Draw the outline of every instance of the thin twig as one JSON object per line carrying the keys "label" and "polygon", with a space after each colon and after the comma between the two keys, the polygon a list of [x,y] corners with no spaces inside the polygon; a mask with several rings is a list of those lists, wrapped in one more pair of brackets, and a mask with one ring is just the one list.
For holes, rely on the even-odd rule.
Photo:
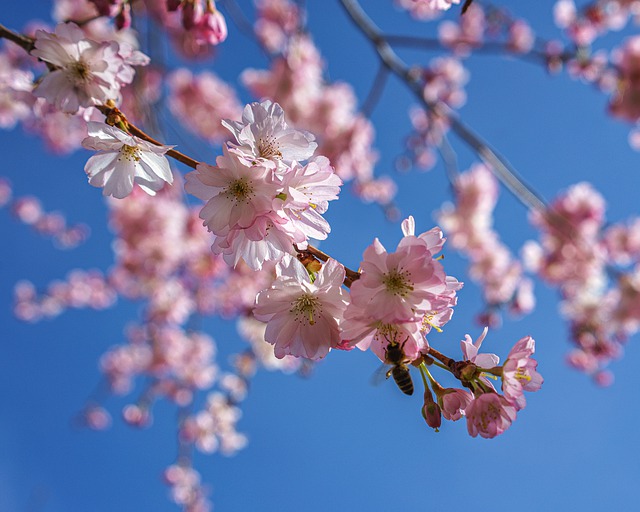
{"label": "thin twig", "polygon": [[368,95],[364,101],[360,110],[365,117],[369,117],[379,100],[386,84],[389,75],[389,71],[387,67],[381,65],[379,67]]}
{"label": "thin twig", "polygon": [[427,101],[424,97],[419,77],[401,60],[378,28],[363,10],[356,0],[340,0],[342,5],[355,24],[372,43],[382,62],[389,70],[402,79],[426,109],[433,114],[446,120],[452,131],[476,152],[489,166],[494,173],[507,188],[516,198],[530,209],[542,211],[546,210],[546,203],[540,196],[519,177],[517,172],[509,162],[490,147],[489,144],[458,118],[456,114],[444,104]]}

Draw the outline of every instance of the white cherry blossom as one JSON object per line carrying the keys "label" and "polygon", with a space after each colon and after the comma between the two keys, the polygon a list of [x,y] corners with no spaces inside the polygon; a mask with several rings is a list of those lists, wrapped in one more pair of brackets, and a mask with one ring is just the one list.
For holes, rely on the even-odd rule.
{"label": "white cherry blossom", "polygon": [[138,184],[146,193],[153,195],[167,183],[173,183],[173,176],[167,158],[163,155],[174,146],[159,146],[152,144],[112,126],[96,122],[88,122],[88,137],[83,140],[82,144],[85,148],[98,151],[98,153],[90,158],[84,167],[91,185],[103,188],[103,195],[121,199],[127,196],[132,192],[134,183]]}

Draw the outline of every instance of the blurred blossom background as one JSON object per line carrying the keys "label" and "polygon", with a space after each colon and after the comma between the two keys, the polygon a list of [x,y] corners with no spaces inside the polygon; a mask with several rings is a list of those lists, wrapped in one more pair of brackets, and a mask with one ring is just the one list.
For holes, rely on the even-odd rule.
{"label": "blurred blossom background", "polygon": [[[196,453],[194,461],[217,511],[435,510],[515,504],[519,511],[625,509],[636,500],[635,487],[640,477],[640,446],[634,439],[639,414],[635,407],[640,386],[634,370],[640,355],[637,336],[625,346],[624,357],[609,366],[616,379],[605,388],[567,366],[569,328],[559,314],[557,293],[536,279],[536,310],[517,320],[505,313],[501,327],[491,328],[482,348],[504,358],[517,340],[529,334],[537,340],[536,358],[545,381],[506,433],[492,440],[468,437],[465,422],[446,422],[436,434],[419,414],[422,403],[418,372],[412,372],[418,390],[413,397],[404,396],[391,381],[371,385],[380,361],[370,352],[334,351],[303,376],[260,369],[251,382],[236,429],[247,437],[248,446],[231,457]],[[24,278],[40,289],[76,269],[107,271],[114,263],[114,246],[101,191],[87,185],[83,168],[90,153],[84,150],[53,157],[39,138],[18,128],[1,132],[2,174],[10,180],[14,196],[36,196],[44,211],[62,211],[73,240],[87,240],[72,249],[60,251],[51,237],[39,236],[6,208],[0,208],[0,262],[0,511],[34,512],[174,510],[162,472],[175,460],[178,447],[176,406],[163,400],[154,405],[152,424],[139,430],[124,423],[120,413],[131,399],[107,395],[104,406],[113,417],[111,428],[100,432],[84,428],[79,416],[89,397],[101,395],[100,356],[125,339],[125,326],[134,324],[143,312],[140,303],[122,298],[102,311],[71,308],[55,318],[29,324],[14,317],[14,287]],[[461,118],[508,158],[526,181],[548,201],[577,182],[588,181],[604,196],[608,222],[619,222],[638,213],[637,191],[640,180],[640,155],[628,144],[630,125],[607,114],[607,95],[563,71],[551,73],[538,63],[487,50],[463,61],[469,78],[456,98]],[[441,161],[428,172],[399,170],[411,130],[409,112],[416,102],[403,84],[391,77],[370,117],[375,128],[376,176],[391,176],[399,188],[394,201],[402,217],[415,216],[418,234],[436,225],[434,213],[453,196]],[[309,30],[326,63],[326,78],[350,83],[361,103],[375,80],[378,64],[369,42],[355,29],[338,2],[306,2]],[[377,236],[390,251],[401,237],[400,223],[388,220],[380,205],[362,203],[347,184],[325,215],[333,230],[320,248],[351,268],[357,268],[364,250]],[[443,263],[447,273],[465,282],[453,317],[442,333],[430,332],[430,344],[451,357],[460,357],[459,343],[468,332],[474,340],[484,327],[475,321],[482,308],[481,291],[465,273],[469,262],[445,243]],[[229,21],[229,38],[215,49],[215,58],[196,62],[195,71],[211,70],[236,89],[241,104],[255,100],[237,77],[248,67],[266,69],[267,61],[254,42]],[[538,236],[524,207],[502,187],[493,226],[513,253]],[[437,23],[421,24],[388,1],[362,2],[369,15],[388,34],[436,35]],[[181,132],[165,106],[157,115],[167,142],[197,159],[213,164],[221,149],[214,131],[209,143]],[[546,40],[564,38],[553,19],[554,0],[502,3]],[[229,371],[230,357],[246,348],[235,322],[202,317],[199,328],[215,340],[220,370]],[[51,2],[38,0],[6,4],[0,23],[18,31],[34,19],[51,23]],[[175,67],[181,60],[152,28],[145,31],[151,59]],[[407,62],[423,65],[444,53],[440,49],[399,51]],[[638,32],[633,24],[598,40],[597,45],[611,49]],[[452,135],[461,171],[478,162],[474,154]],[[460,8],[455,6],[444,18],[457,20]],[[239,8],[252,12],[250,1],[238,0]],[[221,86],[209,83],[205,89],[212,94]],[[24,215],[37,206],[27,201]],[[145,385],[136,381],[133,395]],[[171,163],[183,175],[187,168]]]}

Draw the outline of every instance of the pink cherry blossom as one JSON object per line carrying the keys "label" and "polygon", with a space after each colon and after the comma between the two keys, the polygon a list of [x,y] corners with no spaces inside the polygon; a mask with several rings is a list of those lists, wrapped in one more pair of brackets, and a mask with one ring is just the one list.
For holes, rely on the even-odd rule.
{"label": "pink cherry blossom", "polygon": [[289,127],[284,117],[284,110],[276,103],[267,100],[260,103],[253,103],[246,106],[243,112],[242,121],[223,120],[223,124],[235,137],[237,144],[236,148],[251,158],[258,158],[272,160],[282,160],[287,163],[293,161],[304,161],[311,157],[317,147],[313,135]]}
{"label": "pink cherry blossom", "polygon": [[366,309],[368,315],[376,318],[383,323],[409,321],[421,318],[436,305],[440,294],[446,291],[446,276],[440,265],[432,259],[432,255],[424,244],[413,244],[405,237],[399,244],[396,252],[389,254],[377,238],[365,251],[361,265],[362,275],[351,287],[352,302],[355,307]]}
{"label": "pink cherry blossom", "polygon": [[486,353],[480,354],[479,351],[488,331],[488,327],[485,327],[480,335],[475,342],[471,339],[470,335],[466,334],[465,339],[461,341],[461,349],[465,360],[469,361],[482,368],[489,369],[498,365],[500,360],[498,356],[494,354]]}
{"label": "pink cherry blossom", "polygon": [[335,173],[328,160],[324,157],[317,157],[304,166],[294,162],[281,178],[282,191],[280,195],[284,194],[283,206],[284,213],[296,229],[301,231],[305,236],[319,240],[325,239],[330,231],[329,223],[321,216],[328,210],[328,201],[337,199],[342,181]]}
{"label": "pink cherry blossom", "polygon": [[516,419],[516,408],[505,398],[493,392],[488,392],[474,398],[465,410],[468,432],[473,437],[479,435],[484,438],[493,438],[501,434],[510,427],[511,423]]}
{"label": "pink cherry blossom", "polygon": [[[35,48],[31,54],[57,67],[45,75],[34,91],[37,96],[42,97],[64,112],[75,113],[79,107],[86,107],[118,99],[121,84],[130,82],[133,77],[133,70],[120,53],[121,49],[116,41],[101,43],[86,38],[83,31],[72,23],[58,25],[54,33],[48,33],[42,30],[36,31]],[[137,64],[147,63],[145,59],[135,58],[133,62]]]}
{"label": "pink cherry blossom", "polygon": [[257,295],[254,315],[257,319],[268,323],[264,339],[275,346],[275,355],[280,358],[289,355],[311,359],[322,359],[331,349],[340,346],[340,326],[348,300],[346,292],[341,288],[345,275],[344,267],[331,258],[317,274],[312,283],[308,272],[300,262],[288,255],[278,266],[279,275],[270,288]]}
{"label": "pink cherry blossom", "polygon": [[98,153],[90,158],[85,166],[85,171],[89,178],[89,183],[94,186],[103,188],[103,195],[110,195],[121,200],[132,192],[134,183],[138,184],[148,195],[153,195],[167,183],[171,184],[174,180],[167,158],[163,155],[174,146],[157,146],[125,132],[117,128],[103,123],[89,122],[88,127],[89,136],[81,142],[85,148],[98,151]]}
{"label": "pink cherry blossom", "polygon": [[523,393],[525,391],[537,391],[541,386],[543,382],[542,376],[536,371],[537,361],[531,358],[535,350],[535,340],[528,336],[518,341],[511,350],[503,366],[502,381],[502,390],[506,398],[519,410],[525,406],[526,402]]}
{"label": "pink cherry blossom", "polygon": [[473,400],[473,396],[470,392],[461,389],[447,388],[448,389],[436,390],[439,405],[443,415],[447,420],[456,421],[466,414],[466,409]]}
{"label": "pink cherry blossom", "polygon": [[260,163],[246,159],[243,154],[223,147],[223,155],[216,159],[217,168],[200,162],[196,170],[186,175],[186,191],[207,202],[200,212],[200,216],[209,230],[219,236],[226,236],[231,229],[251,227],[258,216],[272,211],[272,203],[278,193],[278,187],[272,178],[275,165],[267,160]]}

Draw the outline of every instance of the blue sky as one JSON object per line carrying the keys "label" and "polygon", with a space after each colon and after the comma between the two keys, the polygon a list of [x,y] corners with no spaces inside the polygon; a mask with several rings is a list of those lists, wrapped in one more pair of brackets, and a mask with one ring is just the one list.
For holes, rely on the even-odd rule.
{"label": "blue sky", "polygon": [[[249,446],[233,458],[197,455],[195,464],[211,487],[214,506],[219,511],[437,510],[466,507],[515,507],[521,512],[544,510],[619,510],[635,502],[640,469],[640,449],[635,437],[640,416],[635,406],[640,388],[634,369],[640,354],[636,339],[630,340],[622,360],[611,365],[617,379],[611,388],[601,389],[565,365],[567,327],[559,317],[555,292],[537,281],[538,306],[534,314],[490,332],[483,347],[504,357],[515,341],[530,333],[537,341],[537,360],[545,382],[541,391],[528,397],[527,406],[507,433],[494,440],[470,439],[463,422],[445,424],[438,434],[427,428],[420,414],[421,396],[404,397],[390,381],[372,387],[370,380],[379,363],[371,353],[333,351],[308,379],[262,372],[255,377],[238,428],[249,436]],[[0,512],[175,511],[160,476],[176,455],[175,410],[170,404],[158,404],[152,428],[140,431],[125,426],[117,415],[127,400],[113,397],[106,404],[116,419],[110,431],[94,432],[75,428],[73,419],[99,380],[98,360],[103,351],[122,341],[122,327],[138,317],[140,305],[122,302],[106,312],[70,311],[55,320],[32,325],[17,322],[11,312],[13,285],[23,277],[42,287],[76,267],[107,269],[113,260],[101,192],[87,185],[83,169],[88,152],[55,159],[45,152],[40,141],[17,130],[0,133],[3,162],[1,174],[11,178],[16,195],[35,194],[48,210],[62,210],[70,221],[89,223],[93,232],[88,243],[72,251],[60,252],[0,210],[0,262]],[[498,148],[540,193],[549,199],[572,183],[590,180],[608,201],[608,220],[615,221],[637,214],[640,155],[629,148],[626,138],[630,127],[607,116],[605,95],[563,74],[553,76],[531,63],[480,55],[465,62],[472,75],[461,117]],[[402,85],[392,78],[372,117],[381,158],[376,173],[393,175],[399,183],[398,203],[404,214],[414,214],[420,231],[433,226],[432,213],[450,196],[442,165],[427,173],[395,174],[393,163],[409,130],[406,111],[413,101]],[[330,79],[349,81],[363,98],[377,70],[369,44],[352,28],[336,2],[308,2],[310,30],[327,61]],[[333,232],[321,248],[355,269],[363,250],[377,235],[389,249],[400,239],[399,225],[386,222],[378,207],[362,205],[346,191],[327,213]],[[463,274],[467,263],[451,250],[445,250],[446,271],[466,282],[453,318],[443,333],[429,336],[433,346],[455,357],[465,332],[475,338],[482,329],[472,321],[479,308],[479,289]],[[232,83],[249,58],[255,67],[264,66],[250,41],[230,27],[231,34],[215,62],[204,64]],[[527,222],[525,209],[503,192],[496,215],[496,226],[514,251],[535,234]],[[561,37],[551,20],[552,0],[507,2],[515,15],[527,17],[540,37]],[[435,26],[416,24],[382,0],[367,8],[380,25],[393,33],[432,34]],[[16,3],[0,15],[0,23],[17,29],[34,16],[49,20],[49,1]],[[233,324],[213,321],[206,326],[219,345],[221,363],[241,346]],[[453,137],[462,169],[474,162],[473,155]],[[425,63],[437,53],[406,52],[402,55],[413,64]],[[218,149],[201,146],[196,158],[212,161]],[[603,42],[621,41],[625,35],[615,34]]]}

